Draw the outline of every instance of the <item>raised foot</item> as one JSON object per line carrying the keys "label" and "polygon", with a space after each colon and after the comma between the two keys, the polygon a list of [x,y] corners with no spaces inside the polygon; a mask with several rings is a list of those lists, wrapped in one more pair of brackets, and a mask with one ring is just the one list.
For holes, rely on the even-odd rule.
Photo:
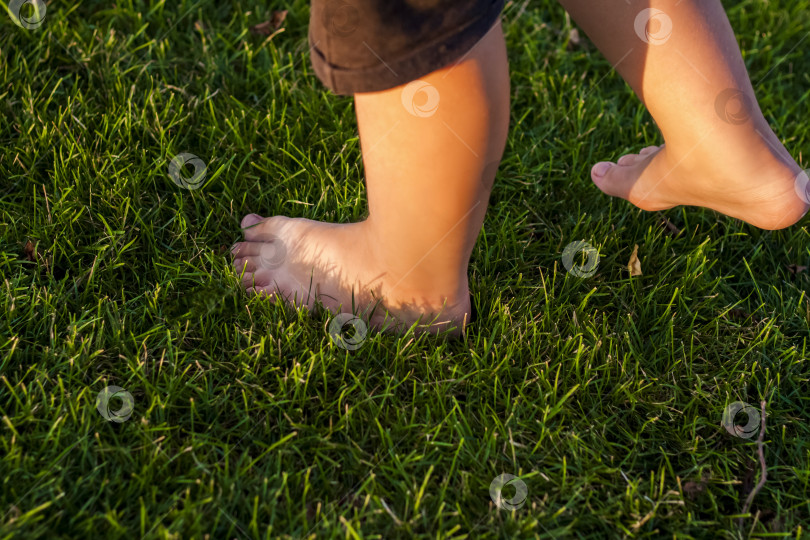
{"label": "raised foot", "polygon": [[276,216],[266,219],[251,213],[241,221],[246,241],[235,244],[232,249],[234,270],[242,277],[242,283],[248,293],[264,295],[275,301],[282,300],[299,307],[313,308],[318,302],[335,314],[342,312],[355,313],[367,322],[372,328],[401,331],[419,322],[417,330],[437,333],[447,331],[452,335],[460,334],[471,316],[466,274],[462,271],[457,279],[442,279],[442,283],[456,283],[452,290],[437,290],[432,282],[420,283],[411,277],[413,268],[395,268],[384,259],[384,252],[375,240],[374,232],[366,222],[347,224],[329,224],[305,219]]}
{"label": "raised foot", "polygon": [[763,229],[774,230],[792,226],[807,213],[810,203],[798,187],[801,169],[780,145],[772,150],[763,142],[753,148],[741,148],[740,152],[726,148],[700,148],[685,152],[672,152],[666,145],[647,147],[638,154],[625,155],[616,162],[600,162],[594,166],[591,173],[593,182],[606,194],[623,198],[645,210],[661,210],[683,205],[706,207]]}

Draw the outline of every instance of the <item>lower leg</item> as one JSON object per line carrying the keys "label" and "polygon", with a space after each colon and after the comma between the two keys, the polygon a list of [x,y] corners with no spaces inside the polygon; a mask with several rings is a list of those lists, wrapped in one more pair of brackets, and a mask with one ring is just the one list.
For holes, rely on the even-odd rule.
{"label": "lower leg", "polygon": [[719,0],[650,0],[643,2],[592,2],[588,0],[559,0],[625,79],[644,103],[662,131],[666,146],[646,149],[639,155],[624,156],[617,164],[602,162],[593,168],[593,181],[607,194],[624,197],[643,209],[656,210],[683,204],[708,207],[763,228],[774,229],[792,225],[808,210],[808,203],[795,191],[795,181],[801,170],[770,128],[759,107],[733,32]]}
{"label": "lower leg", "polygon": [[[398,322],[410,325],[419,318],[433,330],[462,327],[470,314],[467,272],[469,257],[482,224],[494,176],[505,145],[509,118],[509,82],[504,40],[499,22],[462,60],[404,86],[380,92],[354,95],[369,199],[369,218],[362,222],[344,225],[322,223],[304,219],[246,217],[243,221],[246,241],[235,246],[235,268],[246,269],[244,283],[250,291],[281,296],[300,305],[312,305],[316,298],[332,311],[366,310],[380,303]],[[262,252],[275,243],[284,257],[262,257]],[[370,323],[382,325],[385,310],[376,309]]]}

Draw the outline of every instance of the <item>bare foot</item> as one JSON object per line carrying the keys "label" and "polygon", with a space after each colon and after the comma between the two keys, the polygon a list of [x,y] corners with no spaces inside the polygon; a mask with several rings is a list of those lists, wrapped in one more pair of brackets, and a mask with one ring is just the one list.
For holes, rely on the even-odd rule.
{"label": "bare foot", "polygon": [[[275,300],[280,298],[297,306],[312,308],[318,302],[334,313],[352,312],[362,316],[373,328],[401,330],[420,320],[420,330],[461,332],[470,315],[470,303],[466,273],[435,271],[437,280],[418,279],[424,272],[414,272],[415,268],[397,268],[384,258],[373,228],[368,222],[345,224],[323,223],[306,219],[277,216],[265,218],[251,213],[242,220],[246,241],[237,243],[232,250],[235,270],[242,276],[242,283],[249,293],[265,295]],[[445,283],[442,291],[436,283]]]}
{"label": "bare foot", "polygon": [[665,145],[645,148],[638,154],[624,155],[617,163],[601,162],[594,166],[591,173],[594,183],[606,194],[620,197],[645,210],[661,210],[680,205],[703,206],[742,220],[762,229],[776,230],[795,224],[807,213],[810,204],[796,193],[796,178],[802,171],[774,135],[767,141],[757,134],[744,141],[738,139],[723,145],[708,135],[694,147],[674,151]]}

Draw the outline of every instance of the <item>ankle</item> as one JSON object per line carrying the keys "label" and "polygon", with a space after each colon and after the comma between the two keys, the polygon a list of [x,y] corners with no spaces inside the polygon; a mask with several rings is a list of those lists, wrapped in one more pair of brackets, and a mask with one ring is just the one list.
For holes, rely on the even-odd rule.
{"label": "ankle", "polygon": [[393,234],[378,223],[369,219],[357,224],[359,235],[362,239],[364,253],[371,260],[384,279],[388,293],[398,298],[409,298],[435,305],[443,303],[446,299],[448,304],[458,303],[468,296],[467,261],[460,252],[464,247],[456,245],[453,238],[442,238],[438,244],[433,239],[420,242],[416,231],[404,238],[400,230]]}

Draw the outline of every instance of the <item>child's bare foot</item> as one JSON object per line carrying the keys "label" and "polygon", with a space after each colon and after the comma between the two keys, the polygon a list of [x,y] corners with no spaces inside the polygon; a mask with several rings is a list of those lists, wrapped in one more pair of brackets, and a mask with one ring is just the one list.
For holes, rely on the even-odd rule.
{"label": "child's bare foot", "polygon": [[420,265],[400,268],[396,262],[386,260],[384,240],[379,239],[369,221],[347,224],[334,224],[280,216],[265,219],[252,213],[242,220],[246,240],[233,246],[234,268],[243,278],[242,283],[250,293],[263,294],[275,299],[279,295],[298,306],[314,307],[316,299],[332,312],[357,312],[376,328],[389,327],[393,324],[410,326],[421,317],[420,328],[435,331],[451,330],[454,334],[460,332],[469,320],[470,308],[467,275],[462,271],[432,267],[427,275]]}
{"label": "child's bare foot", "polygon": [[617,164],[597,163],[592,170],[593,180],[605,193],[622,197],[643,209],[656,210],[681,205],[690,205],[707,207],[765,229],[784,228],[798,221],[807,211],[806,183],[797,182],[801,170],[772,131],[761,111],[735,36],[720,0],[651,0],[643,3],[646,10],[636,2],[595,2],[588,0],[559,0],[641,99],[665,137],[665,149],[649,148],[639,155],[624,156]]}
{"label": "child's bare foot", "polygon": [[621,197],[645,210],[661,210],[680,205],[702,206],[745,221],[759,228],[774,230],[793,225],[806,214],[809,204],[797,195],[795,182],[802,169],[787,155],[779,140],[769,141],[781,155],[776,155],[765,141],[756,134],[744,142],[738,137],[725,145],[709,134],[693,148],[676,152],[671,146],[649,147],[636,154],[624,155],[616,164],[609,162],[598,162],[592,169],[593,182],[606,194]]}
{"label": "child's bare foot", "polygon": [[[265,294],[311,308],[318,301],[332,312],[352,312],[365,318],[373,327],[389,328],[388,311],[400,331],[420,321],[419,330],[461,332],[470,318],[467,266],[484,219],[490,191],[505,146],[509,121],[509,81],[505,43],[499,22],[457,63],[428,74],[404,86],[382,91],[354,94],[369,206],[369,217],[360,223],[332,224],[277,216],[266,219],[248,214],[241,223],[247,240],[234,246],[236,271],[246,270],[243,282],[250,292]],[[433,104],[421,109],[427,99]]]}

